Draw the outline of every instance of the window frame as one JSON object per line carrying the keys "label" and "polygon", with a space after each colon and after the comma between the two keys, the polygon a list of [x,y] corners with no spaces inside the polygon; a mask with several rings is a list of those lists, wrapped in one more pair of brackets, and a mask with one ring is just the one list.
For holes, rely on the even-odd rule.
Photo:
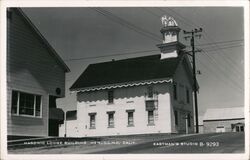
{"label": "window frame", "polygon": [[191,114],[189,112],[187,115],[187,119],[188,127],[191,127]]}
{"label": "window frame", "polygon": [[[115,111],[109,111],[107,112],[108,116],[108,128],[114,128],[115,126],[115,115],[114,117]],[[110,117],[112,114],[112,119],[113,121],[111,121],[111,117]],[[112,122],[112,124],[110,123]]]}
{"label": "window frame", "polygon": [[[134,109],[132,110],[126,110],[127,114],[127,127],[134,127],[134,114],[135,110]],[[131,114],[132,112],[132,123],[129,122],[131,122],[130,119],[129,114]]]}
{"label": "window frame", "polygon": [[[38,118],[42,118],[43,114],[42,116],[42,95],[32,93],[28,92],[21,91],[17,90],[12,90],[11,93],[11,115],[15,116],[26,117]],[[33,115],[27,114],[20,114],[20,100],[21,94],[28,94],[33,96],[34,97],[33,104]],[[17,94],[17,100],[16,104],[17,106],[16,113],[14,113],[12,112],[13,106],[13,95],[15,91]],[[37,97],[40,97],[40,105],[39,110],[40,112],[39,116],[36,116],[36,110],[37,108],[36,103],[37,105],[36,101]]]}
{"label": "window frame", "polygon": [[[150,126],[155,125],[154,112],[154,110],[150,110],[148,111],[147,112],[147,118],[148,124],[146,125]],[[152,112],[152,115],[148,114]],[[149,118],[152,116],[152,119]],[[151,122],[151,120],[152,120],[152,121]]]}
{"label": "window frame", "polygon": [[[96,129],[96,112],[92,113],[87,114],[89,115],[89,129]],[[94,126],[91,120],[92,115],[94,118]]]}
{"label": "window frame", "polygon": [[154,96],[153,86],[148,86],[147,89],[147,97],[149,98],[153,98]]}
{"label": "window frame", "polygon": [[114,90],[108,90],[108,94],[107,92],[108,96],[108,104],[113,104],[114,102]]}
{"label": "window frame", "polygon": [[175,124],[177,127],[179,122],[178,121],[178,111],[176,110],[174,110],[175,122]]}

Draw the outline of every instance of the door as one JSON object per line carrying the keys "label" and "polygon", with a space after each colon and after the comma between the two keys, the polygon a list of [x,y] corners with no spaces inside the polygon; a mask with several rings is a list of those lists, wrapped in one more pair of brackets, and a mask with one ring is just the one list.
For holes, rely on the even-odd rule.
{"label": "door", "polygon": [[58,120],[55,120],[57,119],[51,117],[51,114],[55,114],[51,112],[53,112],[56,107],[57,109],[56,102],[56,98],[58,97],[54,96],[49,96],[49,115],[48,130],[49,130],[48,133],[49,131],[48,135],[51,136],[59,136],[59,124]]}
{"label": "door", "polygon": [[216,133],[225,132],[225,127],[223,126],[220,126],[216,127]]}

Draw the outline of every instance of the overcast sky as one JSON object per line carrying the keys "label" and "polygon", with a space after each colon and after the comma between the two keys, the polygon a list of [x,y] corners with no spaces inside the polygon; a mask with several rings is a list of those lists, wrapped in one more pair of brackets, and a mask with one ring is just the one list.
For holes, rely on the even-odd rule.
{"label": "overcast sky", "polygon": [[[33,8],[27,8],[23,9],[28,16],[69,67],[71,72],[66,74],[66,98],[62,99],[58,102],[58,107],[67,110],[72,110],[76,109],[76,99],[75,94],[69,94],[69,88],[85,69],[89,64],[117,59],[122,59],[147,55],[160,54],[156,44],[162,43],[160,31],[162,26],[160,20],[161,16],[165,15],[174,17],[181,29],[188,30],[199,27],[203,28],[202,36],[200,39],[196,38],[196,47],[204,50],[205,52],[197,53],[197,68],[201,73],[197,78],[200,88],[198,98],[199,111],[202,116],[207,108],[232,107],[238,107],[243,106],[244,102],[244,49],[243,8],[231,7],[224,8],[218,7],[201,7],[193,8],[189,7],[185,8],[136,8]],[[184,40],[182,32],[180,33],[181,42],[189,46],[189,40]],[[186,50],[191,50],[188,46]]]}

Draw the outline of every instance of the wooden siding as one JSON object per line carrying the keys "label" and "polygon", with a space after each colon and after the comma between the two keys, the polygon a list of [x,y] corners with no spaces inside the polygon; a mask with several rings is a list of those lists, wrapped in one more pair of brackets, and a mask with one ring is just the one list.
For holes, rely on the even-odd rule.
{"label": "wooden siding", "polygon": [[[193,101],[193,97],[192,92],[193,94],[192,85],[192,80],[190,80],[190,72],[187,71],[187,64],[184,63],[186,63],[183,59],[177,68],[176,72],[173,79],[175,81],[173,82],[177,84],[177,99],[176,101],[172,95],[171,98],[171,104],[172,108],[171,112],[172,120],[172,132],[183,133],[187,132],[186,131],[186,124],[185,117],[189,112],[191,116],[191,125],[188,129],[189,134],[194,132],[194,120]],[[175,124],[174,117],[174,112],[175,110],[178,111],[178,123],[177,127]],[[187,87],[189,91],[189,103],[187,103],[186,96],[186,91]],[[184,89],[184,92],[180,90],[180,85],[183,85]],[[171,92],[173,92],[173,88],[172,86]]]}
{"label": "wooden siding", "polygon": [[[40,136],[48,136],[48,115],[49,95],[64,97],[65,91],[65,76],[64,69],[57,63],[55,58],[49,53],[49,51],[36,34],[36,33],[32,31],[28,23],[24,21],[23,17],[13,10],[11,19],[8,19],[7,24],[7,94],[7,110],[8,118],[7,122],[8,130],[8,135],[17,135]],[[11,114],[11,96],[12,90],[22,91],[29,93],[38,94],[42,96],[42,118],[31,117],[17,116]],[[57,87],[61,89],[61,94],[57,95],[55,91]]]}

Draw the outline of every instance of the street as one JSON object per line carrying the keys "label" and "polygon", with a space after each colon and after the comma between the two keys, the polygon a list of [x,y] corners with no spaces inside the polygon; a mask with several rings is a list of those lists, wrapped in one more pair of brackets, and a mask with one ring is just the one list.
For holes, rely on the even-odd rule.
{"label": "street", "polygon": [[[158,153],[243,153],[244,151],[244,134],[242,133],[221,133],[217,134],[208,134],[210,135],[203,134],[185,137],[175,138],[166,140],[162,140],[157,142],[151,142],[143,144],[136,145],[136,146],[110,150],[101,152],[95,152],[98,153],[108,154],[119,153],[151,153],[149,154]],[[178,146],[173,143],[179,142]],[[180,145],[180,143],[183,143],[183,145]],[[195,143],[199,143],[196,146]],[[171,147],[171,143],[175,145],[172,145]],[[183,142],[187,142],[189,143],[185,143]]]}
{"label": "street", "polygon": [[244,133],[213,133],[209,134],[205,134],[181,135],[170,137],[163,137],[159,138],[151,137],[146,137],[141,138],[139,137],[127,139],[117,138],[109,138],[98,142],[93,141],[82,143],[67,145],[63,144],[57,145],[52,145],[40,147],[25,148],[13,149],[9,149],[9,153],[20,154],[43,154],[41,153],[50,154],[75,154],[73,153],[82,154],[139,154],[148,153],[152,154],[156,153],[244,153]]}

